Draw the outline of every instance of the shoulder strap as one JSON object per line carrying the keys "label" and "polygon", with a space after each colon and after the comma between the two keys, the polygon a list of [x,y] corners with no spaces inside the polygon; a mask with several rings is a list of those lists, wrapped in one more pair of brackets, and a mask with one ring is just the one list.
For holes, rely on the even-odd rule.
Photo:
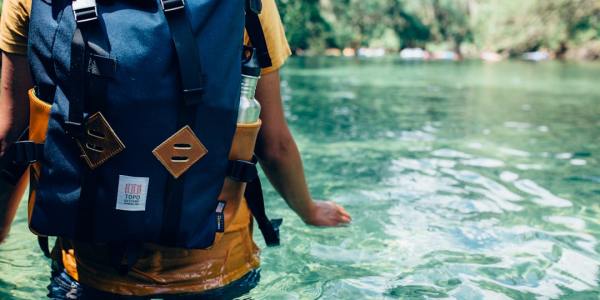
{"label": "shoulder strap", "polygon": [[[161,0],[161,5],[169,26],[179,65],[179,70],[182,83],[182,91],[183,101],[180,101],[178,113],[177,124],[178,129],[188,125],[192,126],[195,122],[196,110],[195,108],[202,98],[205,81],[199,56],[199,52],[193,32],[186,15],[185,4],[183,0]],[[181,216],[181,211],[183,203],[183,186],[185,178],[185,173],[177,178],[168,175],[165,196],[165,207],[163,211],[163,217],[164,223],[162,227],[161,240],[167,245],[177,245],[177,236],[172,233],[178,232]]]}
{"label": "shoulder strap", "polygon": [[246,29],[252,45],[256,50],[256,54],[260,64],[261,68],[264,68],[272,66],[271,58],[269,54],[267,45],[261,23],[260,22],[259,15],[262,9],[262,4],[261,0],[246,0],[246,10],[245,17]]}
{"label": "shoulder strap", "polygon": [[[254,217],[266,243],[270,247],[280,245],[279,228],[283,219],[275,219],[271,220],[267,217],[264,202],[262,187],[261,183],[256,171],[256,159],[253,160],[252,168],[245,168],[233,167],[232,170],[253,169],[253,172],[245,172],[250,175],[244,176],[232,176],[233,179],[247,182],[244,196],[251,212]],[[262,9],[262,0],[246,0],[245,17],[245,26],[252,45],[255,49],[255,54],[259,62],[261,68],[272,67],[272,61],[268,49],[262,26],[260,20],[259,15]]]}
{"label": "shoulder strap", "polygon": [[[86,109],[91,112],[100,111],[106,103],[106,79],[113,76],[116,66],[108,56],[110,46],[107,35],[102,28],[98,15],[96,0],[76,0],[71,3],[76,25],[71,44],[71,58],[69,74],[70,88],[67,92],[69,96],[69,110],[65,126],[66,134],[83,144],[87,142],[85,113]],[[89,233],[93,231],[93,207],[96,196],[96,187],[97,181],[94,174],[90,168],[84,168],[81,178],[80,200],[78,206],[77,225],[75,234],[78,239],[85,240],[93,239]]]}
{"label": "shoulder strap", "polygon": [[[96,0],[74,0],[72,4],[72,9],[76,23],[76,28],[74,32],[71,44],[71,58],[69,76],[70,83],[69,98],[69,113],[65,122],[67,134],[74,138],[82,139],[84,131],[84,112],[87,104],[93,110],[99,110],[104,104],[106,93],[106,84],[105,77],[113,77],[116,67],[115,62],[109,58],[107,52],[110,46],[107,35],[102,31],[98,15]],[[97,37],[95,43],[87,41],[91,35]]]}
{"label": "shoulder strap", "polygon": [[[182,93],[186,107],[197,104],[201,101],[204,87],[204,78],[202,68],[198,54],[199,52],[191,26],[186,16],[185,3],[183,0],[161,0],[161,4],[171,32],[172,41],[174,43],[179,64],[179,69],[182,82]],[[180,120],[179,127],[193,123],[191,118],[187,120]]]}
{"label": "shoulder strap", "polygon": [[244,195],[246,199],[249,208],[256,221],[259,228],[265,240],[267,246],[271,247],[280,245],[279,227],[282,223],[282,219],[275,219],[269,220],[266,214],[262,189],[260,180],[257,175],[255,179],[247,183]]}
{"label": "shoulder strap", "polygon": [[50,258],[51,258],[51,252],[49,246],[49,240],[47,236],[37,236],[38,244],[39,247],[43,253],[45,257]]}

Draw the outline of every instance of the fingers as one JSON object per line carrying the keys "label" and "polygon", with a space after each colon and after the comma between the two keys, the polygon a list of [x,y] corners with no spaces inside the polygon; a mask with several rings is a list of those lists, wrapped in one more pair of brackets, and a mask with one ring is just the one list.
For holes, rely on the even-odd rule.
{"label": "fingers", "polygon": [[346,218],[351,220],[351,216],[350,215],[342,206],[338,205],[337,205],[339,213],[343,216],[346,217]]}
{"label": "fingers", "polygon": [[350,223],[352,219],[350,215],[341,205],[335,204],[335,205],[337,212],[338,218],[338,222],[342,224],[346,224]]}
{"label": "fingers", "polygon": [[340,225],[346,225],[351,223],[351,218],[345,216],[341,216],[343,217],[340,217],[339,222]]}
{"label": "fingers", "polygon": [[332,201],[316,201],[316,208],[314,217],[309,220],[305,222],[310,225],[326,227],[331,227],[348,225],[352,220],[350,214],[340,205]]}
{"label": "fingers", "polygon": [[330,226],[341,226],[349,224],[352,220],[352,219],[349,213],[340,205],[332,201],[328,201],[328,203],[333,210],[333,213],[331,217],[333,225],[332,223]]}

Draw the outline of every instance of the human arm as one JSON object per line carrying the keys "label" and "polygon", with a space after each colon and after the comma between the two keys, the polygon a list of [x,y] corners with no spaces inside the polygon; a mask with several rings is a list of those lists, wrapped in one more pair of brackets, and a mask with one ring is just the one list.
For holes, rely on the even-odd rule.
{"label": "human arm", "polygon": [[293,210],[308,224],[318,226],[336,226],[349,223],[352,219],[343,207],[331,201],[313,201],[306,183],[300,154],[296,144],[289,130],[283,111],[280,90],[280,80],[278,70],[263,75],[259,81],[256,92],[256,98],[262,105],[261,114],[262,126],[258,138],[256,152],[262,167],[270,182]]}
{"label": "human arm", "polygon": [[[27,47],[27,38],[31,0],[3,0],[2,15],[0,19],[0,48],[1,52],[0,89],[0,156],[12,142],[16,140],[28,123],[28,109],[27,90],[32,87],[32,81],[26,57]],[[16,187],[5,182],[0,189],[0,243],[6,237],[19,204],[20,197],[11,197],[10,193],[21,194],[26,184],[26,180],[21,180]]]}
{"label": "human arm", "polygon": [[28,122],[28,109],[27,90],[32,87],[32,82],[26,57],[27,47],[27,37],[29,25],[30,0],[3,0],[2,15],[0,19],[0,49],[2,52],[1,56],[0,91],[0,155],[5,151],[7,146],[18,137]]}
{"label": "human arm", "polygon": [[[30,75],[26,57],[21,55],[2,52],[2,65],[0,77],[0,156],[11,143],[15,141],[19,134],[24,130],[28,123],[28,110],[27,91],[32,85],[32,80]],[[9,197],[12,191],[8,186],[0,189],[0,243],[4,240],[7,235],[19,204],[20,197]]]}
{"label": "human arm", "polygon": [[22,132],[26,127],[28,123],[29,111],[29,107],[27,99],[27,91],[33,86],[26,57],[21,55],[2,52],[2,66],[0,78],[0,156],[6,149]]}

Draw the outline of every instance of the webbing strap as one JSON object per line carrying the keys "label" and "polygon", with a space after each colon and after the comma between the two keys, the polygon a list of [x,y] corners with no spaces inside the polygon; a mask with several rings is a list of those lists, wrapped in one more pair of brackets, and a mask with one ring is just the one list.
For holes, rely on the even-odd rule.
{"label": "webbing strap", "polygon": [[261,0],[247,0],[246,4],[245,23],[246,29],[252,45],[256,50],[257,60],[258,58],[261,68],[266,68],[272,66],[272,62],[269,54],[267,45],[263,30],[260,21],[259,17],[261,6]]}
{"label": "webbing strap", "polygon": [[[174,44],[179,64],[179,70],[182,83],[182,91],[185,104],[189,106],[197,104],[201,101],[204,85],[204,81],[196,40],[189,22],[186,16],[185,4],[183,0],[161,0],[163,8],[171,33],[172,40]],[[183,126],[188,124],[178,124]]]}
{"label": "webbing strap", "polygon": [[51,255],[49,247],[49,240],[47,236],[37,236],[38,244],[38,245],[42,251],[45,257],[50,258],[51,258]]}
{"label": "webbing strap", "polygon": [[[100,54],[108,53],[109,47],[108,38],[101,28],[95,0],[76,0],[71,3],[76,22],[76,26],[71,43],[70,81],[69,100],[69,110],[65,126],[65,130],[68,135],[82,143],[85,143],[85,121],[84,114],[87,106],[88,110],[98,111],[104,106],[106,93],[105,84],[90,80],[89,74],[90,64],[90,53],[96,53],[101,49]],[[78,202],[78,213],[76,222],[75,235],[77,239],[86,240],[94,240],[90,234],[93,230],[93,212],[97,182],[94,174],[89,168],[85,168],[81,177],[81,185],[80,198]],[[94,42],[88,42],[88,38],[92,36],[96,37]]]}
{"label": "webbing strap", "polygon": [[170,246],[174,247],[177,246],[178,236],[175,234],[178,230],[180,225],[181,213],[183,202],[183,181],[186,174],[182,174],[179,178],[175,179],[173,176],[168,176],[165,192],[163,215],[163,226],[162,224],[160,239],[165,246]]}
{"label": "webbing strap", "polygon": [[[173,43],[175,47],[179,68],[182,85],[182,100],[179,105],[177,123],[178,129],[188,125],[194,127],[196,111],[195,107],[202,99],[204,85],[204,81],[200,59],[195,37],[188,19],[186,15],[185,4],[183,0],[161,0],[162,7],[169,26]],[[183,200],[183,187],[185,179],[185,173],[176,179],[172,176],[168,176],[165,194],[163,217],[163,223],[161,231],[161,240],[165,245],[177,246],[178,238],[176,234],[179,230]]]}
{"label": "webbing strap", "polygon": [[[103,107],[106,96],[106,75],[113,75],[110,71],[111,67],[106,67],[108,58],[109,44],[108,37],[101,29],[95,0],[74,0],[72,4],[72,10],[76,21],[76,25],[71,44],[70,82],[69,101],[69,111],[65,125],[68,136],[82,140],[84,131],[84,113],[87,105],[90,111],[99,111]],[[96,36],[95,41],[88,41],[89,36]],[[96,73],[103,76],[95,76]],[[89,74],[94,75],[89,78]]]}
{"label": "webbing strap", "polygon": [[43,158],[43,154],[44,144],[36,143],[30,140],[23,141],[18,141],[13,144],[14,150],[13,158],[15,163],[21,165],[28,165],[37,162]]}
{"label": "webbing strap", "polygon": [[[238,178],[247,183],[244,195],[250,210],[255,219],[268,247],[280,245],[279,228],[282,222],[282,219],[269,220],[266,214],[261,183],[256,171],[255,159],[253,159],[254,164],[250,167],[239,162],[232,164],[230,175],[236,173]],[[272,67],[272,62],[269,53],[261,23],[259,17],[262,7],[261,0],[246,0],[245,21],[245,26],[252,45],[256,50],[255,54],[259,62],[261,68]],[[237,172],[232,172],[237,169]]]}
{"label": "webbing strap", "polygon": [[[28,166],[26,162],[17,160],[20,152],[21,157],[40,159],[39,155],[43,154],[37,146],[30,146],[35,149],[19,149],[18,143],[28,138],[28,129],[25,129],[16,142],[11,145],[0,159],[0,179],[12,185],[16,185]],[[31,156],[27,157],[27,153],[33,154]]]}
{"label": "webbing strap", "polygon": [[269,220],[266,214],[262,189],[260,180],[257,176],[252,182],[247,183],[244,195],[246,199],[249,208],[256,221],[261,232],[265,240],[267,246],[277,246],[280,244],[279,229],[283,219],[277,219]]}
{"label": "webbing strap", "polygon": [[250,182],[258,178],[258,174],[256,166],[257,162],[256,157],[253,157],[251,161],[239,160],[233,160],[229,161],[228,166],[226,173],[228,177],[229,177],[235,181],[242,182]]}
{"label": "webbing strap", "polygon": [[83,138],[84,104],[86,81],[86,67],[85,62],[86,52],[85,41],[83,37],[82,31],[79,25],[76,28],[72,39],[71,46],[70,79],[69,111],[65,125],[66,134],[77,140]]}

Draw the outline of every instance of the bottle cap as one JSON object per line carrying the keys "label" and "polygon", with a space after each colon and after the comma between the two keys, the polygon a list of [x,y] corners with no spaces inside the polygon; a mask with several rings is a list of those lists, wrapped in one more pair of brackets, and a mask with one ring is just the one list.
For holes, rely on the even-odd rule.
{"label": "bottle cap", "polygon": [[248,76],[259,77],[261,73],[260,65],[257,57],[255,48],[251,47],[245,47],[244,48],[242,60],[242,74]]}

